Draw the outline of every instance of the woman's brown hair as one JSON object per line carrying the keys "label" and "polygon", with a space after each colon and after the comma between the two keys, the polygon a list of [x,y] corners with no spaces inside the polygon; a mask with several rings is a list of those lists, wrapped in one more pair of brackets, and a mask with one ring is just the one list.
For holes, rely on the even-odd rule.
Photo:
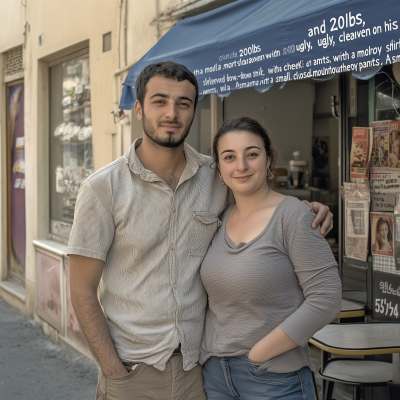
{"label": "woman's brown hair", "polygon": [[224,122],[216,134],[213,141],[213,157],[216,164],[219,165],[218,144],[220,138],[229,132],[247,131],[261,138],[263,142],[270,165],[267,177],[267,181],[269,184],[272,180],[272,174],[277,158],[277,153],[273,147],[267,129],[260,123],[256,120],[249,117],[235,117]]}

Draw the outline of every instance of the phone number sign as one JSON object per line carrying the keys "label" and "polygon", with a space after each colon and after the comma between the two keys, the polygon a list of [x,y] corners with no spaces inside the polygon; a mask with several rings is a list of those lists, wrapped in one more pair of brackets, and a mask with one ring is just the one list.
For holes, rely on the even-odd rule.
{"label": "phone number sign", "polygon": [[373,271],[374,278],[373,281],[373,319],[376,321],[400,321],[399,315],[400,313],[400,276],[377,271]]}

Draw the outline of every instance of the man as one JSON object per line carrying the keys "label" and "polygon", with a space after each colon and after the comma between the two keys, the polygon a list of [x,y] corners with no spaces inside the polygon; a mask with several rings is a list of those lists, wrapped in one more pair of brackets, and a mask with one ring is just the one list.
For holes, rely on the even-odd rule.
{"label": "man", "polygon": [[[83,331],[92,352],[100,365],[97,399],[158,399],[205,400],[201,367],[197,362],[207,299],[199,274],[199,267],[219,223],[218,217],[227,205],[228,191],[211,165],[213,159],[201,155],[184,143],[195,115],[198,96],[198,86],[195,76],[182,65],[171,62],[160,62],[147,66],[141,73],[136,84],[137,100],[134,108],[138,119],[142,121],[144,133],[143,138],[136,140],[126,155],[96,172],[83,182],[79,192],[68,250],[70,257],[72,302]],[[328,208],[317,203],[312,205],[319,213],[314,223],[316,227],[325,217],[321,232],[330,231],[332,216]]]}

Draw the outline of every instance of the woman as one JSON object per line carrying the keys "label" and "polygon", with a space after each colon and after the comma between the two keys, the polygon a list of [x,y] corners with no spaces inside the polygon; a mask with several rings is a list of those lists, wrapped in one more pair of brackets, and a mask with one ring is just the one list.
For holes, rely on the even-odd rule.
{"label": "woman", "polygon": [[213,144],[214,158],[222,180],[233,192],[236,203],[228,206],[222,216],[222,225],[216,233],[201,267],[201,278],[208,293],[209,301],[200,355],[208,400],[239,399],[244,400],[267,399],[314,399],[311,371],[314,367],[311,361],[307,342],[313,334],[335,318],[341,310],[341,286],[336,263],[329,246],[319,232],[310,228],[315,216],[306,205],[295,198],[274,192],[269,186],[276,158],[276,154],[265,128],[255,120],[243,117],[226,121],[216,135]]}
{"label": "woman", "polygon": [[392,235],[389,223],[387,219],[383,218],[379,218],[376,227],[376,243],[372,247],[372,251],[392,252]]}

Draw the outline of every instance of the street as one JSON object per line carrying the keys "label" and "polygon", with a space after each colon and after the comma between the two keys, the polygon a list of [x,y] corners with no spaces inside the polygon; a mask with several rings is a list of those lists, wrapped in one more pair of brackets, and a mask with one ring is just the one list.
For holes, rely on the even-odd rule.
{"label": "street", "polygon": [[53,343],[43,333],[40,324],[28,318],[0,298],[0,400],[94,400],[97,378],[97,367],[92,361],[63,345]]}

